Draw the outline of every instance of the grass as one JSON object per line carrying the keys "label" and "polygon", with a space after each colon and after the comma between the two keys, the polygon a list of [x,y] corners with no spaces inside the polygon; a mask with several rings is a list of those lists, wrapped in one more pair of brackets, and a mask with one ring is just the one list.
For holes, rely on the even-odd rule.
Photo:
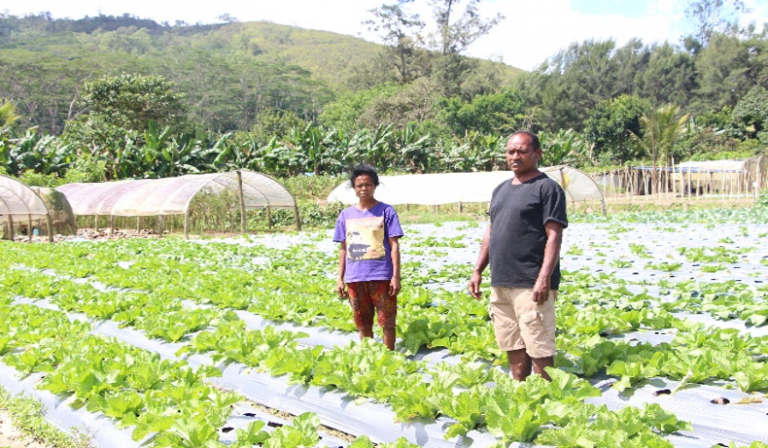
{"label": "grass", "polygon": [[14,396],[0,385],[0,410],[9,414],[13,421],[14,427],[27,436],[37,441],[53,448],[86,448],[91,446],[90,437],[76,428],[73,435],[66,434],[44,418],[45,412],[43,405],[38,401],[24,395]]}

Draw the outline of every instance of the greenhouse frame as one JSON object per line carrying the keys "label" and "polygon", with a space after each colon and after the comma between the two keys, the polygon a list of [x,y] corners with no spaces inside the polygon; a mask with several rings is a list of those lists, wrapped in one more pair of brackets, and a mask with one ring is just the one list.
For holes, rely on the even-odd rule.
{"label": "greenhouse frame", "polygon": [[110,227],[114,227],[114,217],[135,217],[152,216],[185,215],[184,226],[185,237],[189,238],[189,207],[194,197],[203,190],[218,194],[225,190],[235,191],[238,197],[241,221],[241,231],[246,233],[246,210],[266,209],[269,214],[272,209],[293,209],[297,225],[300,230],[300,217],[297,203],[293,195],[284,187],[274,179],[263,174],[242,170],[232,172],[191,175],[159,179],[127,180],[103,183],[74,183],[61,186],[56,189],[65,194],[76,216],[110,216]]}
{"label": "greenhouse frame", "polygon": [[0,175],[0,221],[4,222],[7,230],[7,234],[13,239],[14,217],[26,218],[28,229],[29,240],[32,241],[33,231],[33,220],[45,219],[47,224],[49,241],[52,241],[52,225],[49,210],[44,201],[32,188],[21,182],[4,175]]}
{"label": "greenhouse frame", "polygon": [[[431,174],[392,176],[380,176],[376,194],[377,199],[391,205],[411,204],[418,205],[439,205],[489,202],[493,191],[499,184],[515,176],[512,171],[493,171],[487,172]],[[564,190],[567,200],[572,203],[586,201],[601,201],[603,213],[605,215],[605,203],[603,194],[599,186],[589,175],[569,166],[561,165],[538,169],[557,182]],[[350,187],[349,182],[345,181],[334,189],[327,198],[328,203],[339,202],[346,204],[355,204],[357,200],[354,190]]]}

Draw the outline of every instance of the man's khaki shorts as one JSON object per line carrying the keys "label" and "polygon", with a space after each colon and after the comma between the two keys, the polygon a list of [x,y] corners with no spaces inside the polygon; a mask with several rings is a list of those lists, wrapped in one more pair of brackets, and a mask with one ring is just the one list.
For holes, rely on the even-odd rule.
{"label": "man's khaki shorts", "polygon": [[551,291],[548,300],[542,304],[534,303],[532,289],[499,287],[492,287],[489,313],[492,319],[497,343],[501,351],[508,351],[524,349],[531,358],[541,358],[555,356],[555,336],[556,328],[554,302],[557,296],[557,291]]}

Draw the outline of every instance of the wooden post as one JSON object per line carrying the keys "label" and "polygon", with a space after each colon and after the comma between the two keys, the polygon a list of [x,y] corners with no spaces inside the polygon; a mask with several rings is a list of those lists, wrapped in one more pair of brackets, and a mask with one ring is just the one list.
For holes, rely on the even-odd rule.
{"label": "wooden post", "polygon": [[114,235],[115,233],[115,217],[114,215],[110,215],[109,220],[109,225],[111,234]]}
{"label": "wooden post", "polygon": [[612,169],[610,172],[609,170],[609,184],[611,188],[614,191],[612,191],[614,199],[615,199],[616,195],[616,191],[614,183],[614,174]]}
{"label": "wooden post", "polygon": [[160,236],[162,236],[164,228],[163,225],[163,215],[159,215],[158,218],[158,232]]}
{"label": "wooden post", "polygon": [[33,231],[32,215],[30,214],[28,214],[28,241],[31,243],[33,241],[32,236],[33,238]]}
{"label": "wooden post", "polygon": [[271,207],[269,206],[266,207],[267,214],[268,228],[272,229],[272,218]]}
{"label": "wooden post", "polygon": [[[702,191],[701,190],[701,175],[697,176],[696,189],[696,196],[697,200],[700,200]],[[699,171],[697,174],[701,174]]]}
{"label": "wooden post", "polygon": [[14,241],[14,233],[13,218],[11,214],[10,213],[7,217],[8,234],[8,238],[10,241]]}
{"label": "wooden post", "polygon": [[726,178],[729,177],[727,172],[723,172],[722,175],[721,186],[720,195],[724,197],[725,195],[726,182]]}
{"label": "wooden post", "polygon": [[[676,174],[674,166],[674,161],[673,159],[672,176],[672,186],[673,198],[677,198],[676,178],[675,174]],[[683,184],[682,177],[681,178],[681,185]]]}
{"label": "wooden post", "polygon": [[294,208],[294,216],[296,221],[296,225],[297,231],[300,231],[301,229],[301,224],[299,212],[298,207],[298,205],[295,205]]}
{"label": "wooden post", "polygon": [[94,215],[94,230],[97,234],[99,229],[99,227],[98,229],[99,219],[99,215]]}
{"label": "wooden post", "polygon": [[630,175],[629,168],[626,168],[623,174],[622,182],[626,181],[625,194],[626,203],[627,202],[629,202],[630,179],[629,177]]}
{"label": "wooden post", "polygon": [[246,214],[244,193],[243,188],[241,171],[237,170],[238,189],[240,206],[241,222],[241,233],[246,233]]}
{"label": "wooden post", "polygon": [[185,210],[184,221],[184,229],[185,239],[189,240],[189,210]]}
{"label": "wooden post", "polygon": [[138,235],[140,232],[140,220],[141,218],[142,217],[138,216],[136,218],[136,229]]}
{"label": "wooden post", "polygon": [[463,204],[460,200],[458,203],[458,211],[460,214],[463,213]]}
{"label": "wooden post", "polygon": [[688,170],[687,175],[688,173],[688,184],[687,182],[688,195],[689,199],[691,198],[692,194],[691,190],[693,187],[693,185],[691,177],[691,170],[689,166]]}
{"label": "wooden post", "polygon": [[[734,189],[735,191],[734,184],[734,176],[729,176],[730,180],[729,184],[730,194],[729,192],[729,197],[733,197]],[[739,175],[737,170],[737,172],[734,173],[736,177],[737,176]]]}
{"label": "wooden post", "polygon": [[51,243],[54,241],[53,234],[53,226],[51,218],[49,214],[47,214],[46,217],[46,221],[48,236],[48,242]]}
{"label": "wooden post", "polygon": [[739,199],[741,198],[742,186],[745,182],[746,175],[744,176],[741,175],[740,171],[737,176],[738,176],[737,189],[737,198]]}

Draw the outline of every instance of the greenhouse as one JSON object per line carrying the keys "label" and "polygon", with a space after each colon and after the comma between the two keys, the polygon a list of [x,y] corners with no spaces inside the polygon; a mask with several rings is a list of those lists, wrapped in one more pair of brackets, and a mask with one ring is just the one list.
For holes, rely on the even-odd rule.
{"label": "greenhouse", "polygon": [[52,238],[52,222],[48,207],[42,197],[30,187],[10,177],[0,175],[0,220],[3,224],[2,229],[3,234],[6,239],[13,239],[15,222],[25,229],[31,241],[35,227],[36,222],[39,228],[40,220],[45,220],[47,232],[50,242]]}
{"label": "greenhouse", "polygon": [[134,217],[180,215],[185,215],[184,230],[185,236],[189,236],[189,207],[194,197],[199,194],[221,195],[225,190],[236,193],[239,204],[242,232],[246,232],[245,212],[249,210],[262,209],[293,209],[298,227],[300,223],[297,204],[292,194],[275,180],[265,175],[248,171],[235,171],[231,172],[181,176],[173,178],[134,180],[127,180],[105,183],[74,183],[61,186],[56,189],[65,194],[72,207],[74,214],[78,216],[109,216],[112,220],[116,217]]}
{"label": "greenhouse", "polygon": [[[440,205],[458,203],[468,203],[489,202],[493,191],[500,183],[513,177],[513,173],[509,171],[494,171],[492,172],[431,174],[395,176],[379,176],[380,184],[376,192],[376,197],[386,203],[393,205],[407,204],[422,205]],[[574,168],[567,166],[554,166],[539,169],[563,187],[569,202],[598,201],[604,202],[602,191],[590,176]],[[328,197],[327,202],[340,202],[346,204],[353,204],[357,202],[355,194],[347,181],[333,189]]]}

